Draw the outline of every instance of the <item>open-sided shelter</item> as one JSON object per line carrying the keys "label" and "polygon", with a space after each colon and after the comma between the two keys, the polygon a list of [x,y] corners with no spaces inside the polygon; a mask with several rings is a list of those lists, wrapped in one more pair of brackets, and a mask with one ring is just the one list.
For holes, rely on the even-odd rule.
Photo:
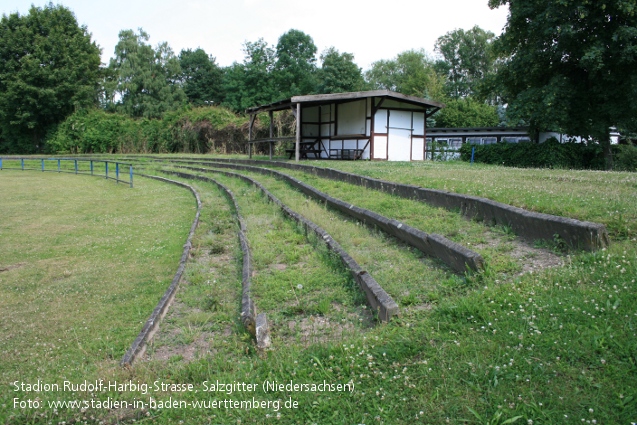
{"label": "open-sided shelter", "polygon": [[[252,144],[268,142],[272,153],[272,144],[280,140],[295,140],[295,149],[288,149],[291,158],[302,159],[362,159],[400,161],[417,161],[426,159],[426,119],[443,107],[443,104],[416,97],[385,90],[373,91],[297,96],[267,105],[251,108],[246,111],[250,116],[249,147],[250,156]],[[256,113],[269,112],[272,121],[272,113],[290,108],[295,115],[297,124],[295,137],[286,138],[274,138],[272,124],[270,130],[270,138],[252,141],[252,127]]]}

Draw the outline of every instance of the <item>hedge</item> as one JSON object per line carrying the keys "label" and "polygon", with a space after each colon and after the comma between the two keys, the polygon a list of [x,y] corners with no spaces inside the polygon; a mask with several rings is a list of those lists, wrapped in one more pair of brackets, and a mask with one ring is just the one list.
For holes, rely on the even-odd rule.
{"label": "hedge", "polygon": [[[514,167],[527,168],[595,169],[604,170],[605,162],[602,147],[595,143],[577,143],[573,142],[561,143],[554,138],[552,138],[540,144],[529,142],[512,143],[502,142],[496,144],[484,145],[463,144],[459,151],[461,160],[470,162],[473,148],[475,148],[474,161],[489,164],[496,164]],[[612,145],[615,170],[637,171],[637,148],[630,145]]]}

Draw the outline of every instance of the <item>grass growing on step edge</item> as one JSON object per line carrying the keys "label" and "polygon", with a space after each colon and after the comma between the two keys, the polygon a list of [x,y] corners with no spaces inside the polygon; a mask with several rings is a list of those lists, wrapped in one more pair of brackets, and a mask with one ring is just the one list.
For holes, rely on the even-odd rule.
{"label": "grass growing on step edge", "polygon": [[[367,228],[349,217],[325,208],[313,200],[306,197],[282,180],[257,173],[241,171],[264,184],[291,207],[305,215],[330,232],[362,266],[368,270],[390,294],[401,304],[405,306],[412,305],[416,308],[427,308],[427,303],[436,302],[448,286],[455,287],[465,285],[462,277],[453,274],[438,261],[424,257],[418,250],[405,246],[379,231]],[[506,277],[506,273],[515,274],[522,269],[521,262],[510,257],[510,235],[503,234],[499,245],[482,250],[489,262],[489,272]],[[457,219],[458,231],[462,232],[464,227],[477,227],[480,233],[472,236],[473,245],[477,246],[484,242],[484,234],[491,235],[496,234],[482,225],[467,221],[452,213],[443,212]],[[427,206],[415,201],[404,200],[406,205],[401,212],[408,221],[414,216],[427,213]],[[362,194],[359,199],[369,197],[378,202],[365,202],[371,209],[378,210],[377,205],[388,200],[369,194]],[[427,223],[443,223],[439,218],[427,218]],[[340,194],[345,194],[349,188],[345,188]],[[402,245],[403,249],[395,250]],[[385,253],[385,249],[393,250]]]}
{"label": "grass growing on step edge", "polygon": [[[606,224],[611,237],[615,239],[632,239],[637,227],[637,174],[629,172],[617,172],[551,169],[522,169],[482,164],[471,164],[457,161],[437,162],[342,161],[313,160],[300,162],[305,165],[331,168],[379,179],[483,197],[533,211]],[[183,155],[177,159],[214,160],[215,157],[224,158],[247,159],[235,156]],[[262,156],[253,159],[268,160]],[[161,156],[167,160],[173,156]],[[292,170],[282,169],[286,173]]]}
{"label": "grass growing on step edge", "polygon": [[465,285],[463,278],[452,273],[438,262],[424,257],[420,252],[404,245],[376,230],[365,227],[350,218],[329,209],[305,196],[282,181],[269,176],[264,176],[256,173],[240,172],[256,179],[288,206],[325,229],[363,268],[367,270],[396,301],[402,307],[418,309],[428,309],[431,302],[435,302],[451,288]]}
{"label": "grass growing on step edge", "polygon": [[440,208],[434,208],[424,203],[397,197],[346,183],[320,178],[301,171],[281,169],[286,173],[300,179],[322,191],[343,200],[404,222],[429,233],[438,233],[479,253],[485,258],[488,272],[497,274],[501,280],[538,267],[560,264],[559,250],[551,249],[551,245],[528,245],[516,239],[512,231],[501,226],[491,227],[463,218],[460,214]]}
{"label": "grass growing on step edge", "polygon": [[[275,346],[297,342],[306,344],[310,341],[340,338],[345,334],[369,325],[371,315],[364,306],[364,300],[349,274],[335,257],[313,236],[306,237],[304,231],[293,221],[283,216],[278,207],[266,199],[257,188],[237,179],[214,174],[215,179],[233,191],[245,220],[252,256],[252,295],[257,307],[257,312],[266,312]],[[197,182],[198,187],[215,185]]]}
{"label": "grass growing on step edge", "polygon": [[481,223],[467,220],[459,214],[440,208],[432,207],[422,202],[402,198],[347,183],[324,179],[302,171],[282,169],[282,172],[295,177],[325,193],[360,207],[368,209],[383,215],[389,218],[398,220],[428,233],[436,233],[479,253],[486,259],[490,268],[494,273],[513,275],[522,271],[521,262],[510,254],[515,250],[514,243],[514,235],[505,232],[500,228],[488,227]]}
{"label": "grass growing on step edge", "polygon": [[541,169],[524,169],[459,162],[442,163],[429,161],[405,163],[357,161],[307,161],[307,165],[322,166],[385,180],[484,197],[529,210],[605,224],[612,238],[619,239],[632,238],[637,229],[637,174],[628,172],[614,172],[579,170]]}
{"label": "grass growing on step edge", "polygon": [[202,200],[202,215],[193,239],[189,262],[175,299],[162,323],[158,332],[149,346],[145,360],[152,360],[173,362],[188,361],[207,355],[230,355],[233,351],[246,344],[245,332],[238,318],[239,314],[241,293],[241,259],[237,238],[238,225],[233,210],[224,194],[216,186],[165,176],[171,179],[183,181],[196,189]]}

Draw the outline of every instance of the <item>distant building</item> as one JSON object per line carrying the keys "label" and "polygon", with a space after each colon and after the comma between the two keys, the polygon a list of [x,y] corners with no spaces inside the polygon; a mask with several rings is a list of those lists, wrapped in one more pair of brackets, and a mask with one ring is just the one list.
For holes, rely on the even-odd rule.
{"label": "distant building", "polygon": [[[484,145],[505,142],[509,143],[530,142],[529,127],[483,127],[481,128],[429,128],[427,131],[428,154],[427,159],[432,159],[432,157],[439,159],[453,159],[459,157],[457,151],[464,143],[468,143],[478,145]],[[556,132],[547,132],[539,132],[538,143],[543,143],[547,140],[552,137],[556,138],[560,143],[573,142],[581,143],[584,139],[580,137],[570,136]],[[611,144],[618,144],[620,135],[615,129],[611,129]]]}

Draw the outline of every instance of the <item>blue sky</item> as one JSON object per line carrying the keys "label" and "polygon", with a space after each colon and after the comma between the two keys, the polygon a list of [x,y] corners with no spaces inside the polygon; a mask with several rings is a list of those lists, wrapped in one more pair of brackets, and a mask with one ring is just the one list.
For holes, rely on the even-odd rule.
{"label": "blue sky", "polygon": [[[402,51],[423,48],[433,55],[435,39],[456,28],[469,29],[476,25],[500,35],[505,24],[508,11],[505,7],[490,11],[486,0],[394,0],[387,1],[339,0],[303,1],[299,0],[156,0],[152,1],[122,0],[53,0],[53,4],[62,4],[74,12],[80,25],[85,25],[102,50],[102,61],[106,63],[113,54],[120,30],[143,28],[150,36],[150,43],[155,45],[166,40],[177,55],[183,48],[201,48],[216,57],[218,65],[227,66],[243,60],[242,43],[263,38],[270,44],[276,44],[279,36],[292,28],[303,31],[313,38],[319,53],[333,45],[340,51],[354,54],[356,63],[365,70],[376,60],[393,58]],[[5,0],[0,7],[0,14],[18,13],[27,14],[31,4],[41,8],[48,1],[26,0]]]}

